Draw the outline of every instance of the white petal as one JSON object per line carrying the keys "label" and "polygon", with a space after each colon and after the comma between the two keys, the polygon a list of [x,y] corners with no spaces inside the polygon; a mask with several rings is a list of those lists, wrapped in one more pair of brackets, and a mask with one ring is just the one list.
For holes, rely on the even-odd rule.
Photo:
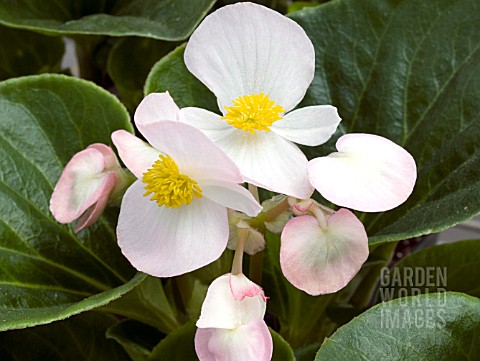
{"label": "white petal", "polygon": [[294,286],[312,295],[317,295],[337,292],[347,284],[359,270],[368,257],[368,237],[362,224],[349,210],[341,209],[327,218],[327,229],[322,229],[315,217],[307,215],[294,218],[288,222],[283,231],[281,237],[280,262],[283,274]]}
{"label": "white petal", "polygon": [[74,230],[77,233],[95,223],[99,219],[108,203],[109,197],[118,182],[118,174],[112,171],[105,177],[104,182],[101,187],[99,191],[100,195],[95,203],[83,213],[81,217],[80,217]]}
{"label": "white petal", "polygon": [[296,143],[311,146],[317,146],[326,142],[335,132],[341,120],[335,107],[328,105],[319,105],[306,107],[292,111],[287,114],[280,120],[273,123],[271,130],[284,138]]}
{"label": "white petal", "polygon": [[199,79],[217,96],[222,111],[224,106],[230,106],[232,101],[240,96],[262,93],[268,94],[271,99],[288,111],[300,102],[314,76],[314,48],[304,30],[295,22],[268,8],[250,3],[241,3],[223,7],[206,17],[190,38],[185,51],[185,65]]}
{"label": "white petal", "polygon": [[202,195],[211,200],[228,208],[243,212],[250,216],[255,217],[262,210],[262,206],[258,203],[249,191],[240,185],[232,182],[217,180],[199,180],[199,185],[202,190]]}
{"label": "white petal", "polygon": [[143,126],[164,120],[177,121],[178,119],[179,108],[175,103],[168,92],[162,93],[152,93],[146,96],[137,107],[134,116],[135,124],[143,135]]}
{"label": "white petal", "polygon": [[172,208],[159,207],[156,202],[148,200],[151,197],[144,197],[143,183],[138,179],[127,191],[122,201],[117,230],[118,242],[122,252],[135,268],[141,271],[157,277],[168,277],[180,275],[202,267],[218,259],[226,247],[228,236],[228,222],[226,208],[206,199],[195,199],[189,204],[176,209]]}
{"label": "white petal", "polygon": [[214,280],[208,289],[206,297],[202,306],[201,314],[196,327],[203,328],[220,328],[233,329],[241,325],[245,325],[256,320],[262,320],[265,314],[266,308],[266,303],[261,294],[251,297],[246,297],[239,301],[234,299],[230,284],[230,274],[226,274]]}
{"label": "white petal", "polygon": [[117,149],[120,157],[129,170],[138,178],[142,178],[143,174],[148,170],[155,161],[159,159],[160,152],[132,134],[124,130],[119,130],[112,133],[111,138]]}
{"label": "white petal", "polygon": [[50,203],[50,209],[56,220],[62,223],[69,223],[78,218],[101,197],[102,193],[106,191],[104,186],[107,181],[108,176],[108,172],[105,172],[106,163],[103,154],[95,148],[87,148],[73,156],[64,169],[55,187]]}
{"label": "white petal", "polygon": [[236,250],[238,239],[237,233],[239,229],[243,230],[247,230],[247,237],[244,244],[244,252],[252,256],[261,251],[265,249],[265,239],[263,234],[257,230],[253,228],[244,220],[240,220],[232,224],[232,220],[230,216],[232,214],[230,211],[229,216],[230,230],[229,235],[229,239],[227,244],[227,248],[231,250]]}
{"label": "white petal", "polygon": [[204,134],[199,130],[189,125],[180,122],[166,121],[161,121],[144,126],[144,134],[148,141],[156,148],[172,157],[179,167],[180,173],[187,175],[195,180],[204,179],[211,179],[226,180],[231,182],[240,183],[243,181],[239,169],[231,159],[214,143]]}
{"label": "white petal", "polygon": [[181,122],[188,124],[200,130],[212,140],[215,142],[235,131],[235,128],[230,125],[225,121],[219,115],[203,109],[191,107],[181,109],[179,118]]}
{"label": "white petal", "polygon": [[241,326],[234,330],[208,328],[204,329],[198,329],[195,336],[195,349],[200,361],[243,361],[247,360],[264,361],[271,361],[273,350],[273,345],[272,338],[267,326],[263,320],[258,320],[245,326]]}
{"label": "white petal", "polygon": [[336,146],[339,152],[333,153],[326,157],[317,158],[310,161],[308,167],[309,177],[312,184],[326,199],[338,205],[366,212],[376,212],[385,211],[396,207],[405,201],[412,192],[416,179],[416,167],[415,162],[411,155],[404,149],[386,138],[370,134],[347,134],[338,139]]}
{"label": "white petal", "polygon": [[251,134],[242,130],[238,130],[227,137],[221,140],[217,143],[226,153],[229,157],[235,161],[246,181],[255,185],[280,193],[299,198],[307,198],[313,193],[313,188],[308,181],[307,166],[307,159],[297,146],[290,142],[271,132],[266,132],[262,131]]}

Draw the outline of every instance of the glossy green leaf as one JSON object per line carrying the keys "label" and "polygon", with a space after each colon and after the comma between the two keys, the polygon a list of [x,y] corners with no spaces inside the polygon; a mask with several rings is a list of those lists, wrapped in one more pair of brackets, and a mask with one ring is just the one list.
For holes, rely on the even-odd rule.
{"label": "glossy green leaf", "polygon": [[480,257],[480,240],[470,240],[434,246],[423,249],[404,258],[391,269],[383,269],[378,296],[381,301],[387,301],[394,298],[412,295],[445,291],[453,291],[462,292],[473,296],[480,297],[480,268],[478,264]]}
{"label": "glossy green leaf", "polygon": [[97,35],[120,36],[139,36],[171,41],[186,39],[212,6],[216,0],[105,0],[101,1],[65,0],[58,0],[45,2],[44,0],[20,0],[15,2],[7,1],[0,2],[0,23],[6,26],[33,30],[55,35]]}
{"label": "glossy green leaf", "polygon": [[0,333],[0,360],[5,361],[11,361],[15,360],[30,361],[46,360],[51,361],[70,361],[74,360],[97,361],[127,361],[131,358],[112,340],[108,340],[105,335],[106,329],[116,322],[115,318],[105,314],[89,312],[63,321],[55,322],[49,325],[40,326],[30,329],[9,331]]}
{"label": "glossy green leaf", "polygon": [[195,321],[191,321],[171,333],[158,344],[152,351],[150,355],[147,359],[149,361],[184,361],[189,360],[193,361],[198,360],[195,350],[194,343],[194,339],[196,331]]}
{"label": "glossy green leaf", "polygon": [[273,330],[269,328],[272,338],[273,344],[273,348],[272,361],[296,361],[295,356],[293,351],[288,342],[284,340],[282,336]]}
{"label": "glossy green leaf", "polygon": [[160,60],[151,70],[146,81],[144,91],[145,95],[154,92],[161,92],[168,91],[180,108],[191,106],[207,109],[218,113],[218,108],[215,96],[197,79],[188,71],[183,60],[185,45],[182,45]]}
{"label": "glossy green leaf", "polygon": [[165,333],[169,333],[181,326],[177,309],[174,304],[171,304],[164,289],[161,279],[149,276],[146,276],[145,281],[126,295],[102,308],[103,311],[111,312],[119,315],[137,320],[157,328]]}
{"label": "glossy green leaf", "polygon": [[[413,194],[405,204],[393,211],[377,215],[370,215],[363,220],[371,237],[370,244],[407,238],[439,231],[471,218],[480,212],[480,129],[477,123],[480,110],[480,33],[477,28],[480,21],[480,3],[475,0],[431,0],[418,2],[414,0],[367,1],[341,0],[291,14],[292,18],[304,28],[314,44],[316,57],[316,69],[315,78],[302,104],[334,104],[344,121],[336,137],[345,132],[366,132],[382,135],[405,147],[414,157],[418,166],[418,180]],[[310,157],[323,155],[332,149],[334,142],[330,141],[327,146],[307,151]]]}
{"label": "glossy green leaf", "polygon": [[60,71],[60,66],[64,50],[64,45],[62,39],[41,35],[33,32],[7,28],[0,25],[0,65],[0,80],[26,75]]}
{"label": "glossy green leaf", "polygon": [[175,43],[167,42],[145,38],[129,37],[122,39],[117,43],[113,47],[109,54],[107,66],[107,70],[109,75],[113,81],[122,101],[132,113],[143,98],[143,87],[148,74],[154,64],[175,47]]}
{"label": "glossy green leaf", "polygon": [[109,328],[106,333],[107,338],[112,339],[119,343],[129,355],[132,361],[146,361],[152,350],[159,342],[163,335],[159,331],[152,327],[133,320],[124,320]]}
{"label": "glossy green leaf", "polygon": [[[55,221],[49,210],[49,201],[55,184],[64,166],[75,153],[96,142],[111,144],[110,133],[117,129],[132,130],[128,114],[124,108],[113,95],[89,82],[61,75],[41,75],[8,80],[0,83],[0,157],[2,164],[0,173],[0,317],[5,321],[0,323],[0,328],[24,327],[52,321],[96,306],[90,301],[85,301],[89,306],[76,307],[71,305],[84,299],[124,284],[134,275],[135,271],[121,254],[116,242],[115,231],[118,209],[112,208],[94,225],[76,236],[71,225],[61,225]],[[107,303],[98,296],[94,300],[98,305]],[[113,298],[133,287],[133,283]],[[107,299],[112,299],[112,293],[106,292]]]}
{"label": "glossy green leaf", "polygon": [[459,293],[447,292],[396,299],[373,307],[347,324],[338,329],[330,338],[325,341],[316,356],[315,361],[338,360],[414,360],[477,360],[480,356],[480,300],[476,298]]}

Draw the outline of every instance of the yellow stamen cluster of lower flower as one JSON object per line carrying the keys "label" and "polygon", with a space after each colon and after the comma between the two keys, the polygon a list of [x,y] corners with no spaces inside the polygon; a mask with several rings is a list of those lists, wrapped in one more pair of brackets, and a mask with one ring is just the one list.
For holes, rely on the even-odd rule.
{"label": "yellow stamen cluster of lower flower", "polygon": [[194,197],[202,198],[202,191],[197,182],[185,175],[179,173],[178,167],[174,160],[168,155],[160,155],[160,159],[156,161],[148,171],[143,174],[142,181],[146,186],[144,188],[147,192],[143,195],[146,197],[153,193],[153,195],[149,200],[157,202],[158,206],[164,206],[168,208],[178,208],[183,205],[191,203]]}
{"label": "yellow stamen cluster of lower flower", "polygon": [[283,118],[278,114],[286,112],[283,107],[279,105],[273,105],[276,103],[269,99],[269,95],[262,93],[259,94],[256,94],[241,96],[232,101],[234,105],[224,107],[227,112],[222,118],[229,124],[237,128],[254,134],[255,130],[259,130],[270,131],[270,126],[276,121]]}

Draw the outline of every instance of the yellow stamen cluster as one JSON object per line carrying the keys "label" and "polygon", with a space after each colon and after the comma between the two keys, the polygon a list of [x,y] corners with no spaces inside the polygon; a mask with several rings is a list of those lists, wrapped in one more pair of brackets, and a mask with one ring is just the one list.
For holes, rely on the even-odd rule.
{"label": "yellow stamen cluster", "polygon": [[254,134],[255,130],[259,130],[270,131],[270,126],[276,121],[283,118],[278,114],[286,112],[281,105],[273,105],[276,103],[269,99],[269,95],[264,95],[264,93],[259,94],[256,94],[241,96],[234,100],[233,101],[234,106],[226,106],[224,107],[227,112],[222,118],[229,124],[237,128]]}
{"label": "yellow stamen cluster", "polygon": [[178,208],[183,205],[191,204],[193,197],[202,198],[202,191],[197,182],[185,175],[179,173],[178,167],[174,160],[169,155],[160,155],[160,159],[156,161],[148,171],[143,174],[142,181],[146,186],[144,188],[147,192],[143,195],[146,197],[153,193],[153,195],[149,200],[157,202],[158,206],[164,206],[168,208]]}

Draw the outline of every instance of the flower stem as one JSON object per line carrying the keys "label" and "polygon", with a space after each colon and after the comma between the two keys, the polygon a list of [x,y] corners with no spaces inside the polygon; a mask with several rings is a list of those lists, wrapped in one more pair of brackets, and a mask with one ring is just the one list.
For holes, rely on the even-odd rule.
{"label": "flower stem", "polygon": [[232,264],[232,268],[231,273],[234,275],[241,274],[243,273],[242,268],[243,270],[243,259],[244,247],[246,240],[248,236],[248,232],[246,229],[238,228],[237,231],[237,243],[235,252]]}

